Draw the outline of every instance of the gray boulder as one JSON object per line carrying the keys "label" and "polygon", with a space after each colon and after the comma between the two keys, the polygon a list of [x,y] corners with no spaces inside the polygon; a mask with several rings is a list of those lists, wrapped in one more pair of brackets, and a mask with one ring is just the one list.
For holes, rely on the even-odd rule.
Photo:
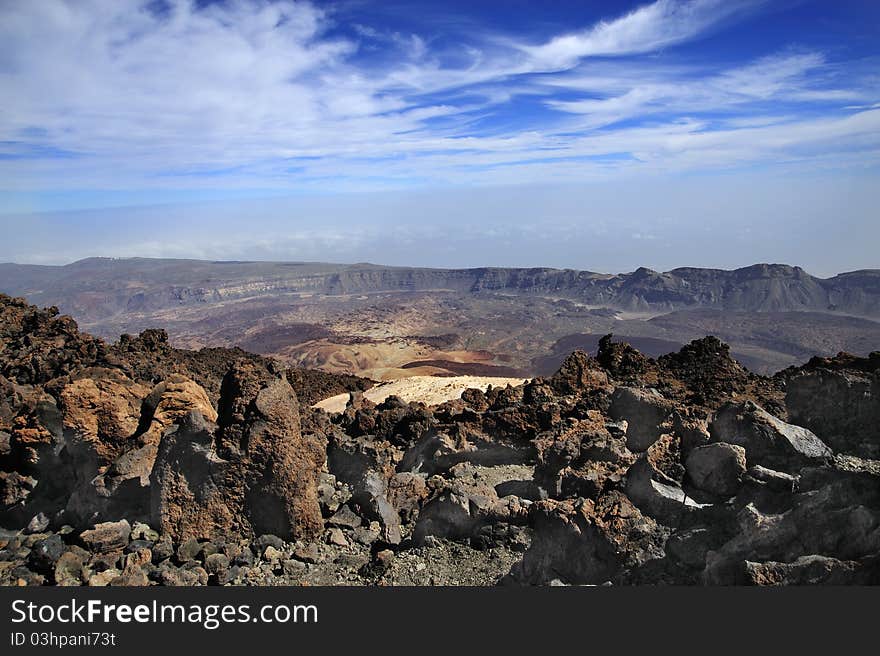
{"label": "gray boulder", "polygon": [[714,443],[692,449],[686,461],[686,471],[691,482],[699,489],[720,496],[734,496],[740,487],[742,477],[746,470],[746,453],[744,447],[725,443]]}
{"label": "gray boulder", "polygon": [[670,403],[655,390],[627,387],[619,387],[613,392],[609,414],[614,421],[620,421],[625,420],[628,424],[626,433],[627,443],[627,448],[635,452],[645,452],[669,427],[664,425],[671,413],[672,408]]}
{"label": "gray boulder", "polygon": [[880,377],[876,372],[872,375],[820,369],[791,379],[787,385],[786,404],[792,421],[813,431],[837,451],[867,458],[880,459]]}
{"label": "gray boulder", "polygon": [[728,403],[717,411],[711,425],[711,435],[714,442],[724,442],[745,448],[748,464],[786,471],[795,471],[808,464],[817,464],[828,460],[832,455],[831,450],[817,436],[807,429],[781,421],[752,402],[748,401],[744,403]]}
{"label": "gray boulder", "polygon": [[642,456],[627,470],[625,489],[626,494],[643,513],[667,525],[675,526],[686,516],[710,507],[712,504],[702,504],[689,497],[677,483],[654,468],[646,456]]}

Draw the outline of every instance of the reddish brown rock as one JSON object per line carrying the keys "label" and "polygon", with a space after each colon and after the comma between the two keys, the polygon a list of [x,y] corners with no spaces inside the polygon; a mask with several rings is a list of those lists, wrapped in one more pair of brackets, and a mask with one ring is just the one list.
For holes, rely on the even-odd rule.
{"label": "reddish brown rock", "polygon": [[388,486],[388,500],[400,515],[402,521],[407,522],[411,521],[424,501],[428,496],[428,492],[424,477],[410,472],[400,472],[391,477]]}
{"label": "reddish brown rock", "polygon": [[84,372],[83,376],[64,388],[61,395],[64,402],[67,458],[78,480],[65,506],[72,521],[86,522],[117,518],[122,516],[143,517],[149,513],[149,480],[162,434],[187,412],[198,411],[213,421],[216,414],[203,389],[193,381],[176,374],[159,384],[147,395],[145,388],[132,382],[117,370],[92,369]]}
{"label": "reddish brown rock", "polygon": [[601,338],[598,345],[596,360],[604,370],[608,372],[613,378],[619,381],[628,381],[643,377],[653,366],[653,362],[626,342],[612,342],[612,333]]}
{"label": "reddish brown rock", "polygon": [[605,421],[601,414],[595,411],[589,411],[585,420],[575,421],[539,436],[535,441],[537,460],[535,475],[536,482],[552,497],[579,496],[597,498],[608,485],[617,485],[635,457],[626,447],[624,438],[612,436],[605,427]]}
{"label": "reddish brown rock", "polygon": [[602,369],[598,361],[581,351],[575,351],[565,359],[559,369],[550,380],[550,385],[556,393],[567,395],[582,394],[593,389],[606,387],[608,383],[608,376]]}
{"label": "reddish brown rock", "polygon": [[217,413],[211,403],[205,390],[194,381],[180,374],[172,374],[169,378],[157,384],[144,400],[144,414],[150,417],[149,427],[141,441],[145,444],[158,444],[164,432],[191,411],[197,411],[210,422],[217,421]]}
{"label": "reddish brown rock", "polygon": [[101,462],[107,463],[116,457],[125,448],[127,440],[136,433],[139,425],[142,399],[150,392],[147,388],[133,381],[118,370],[102,368],[84,370],[69,384],[62,389],[59,400],[64,414],[64,429],[69,441],[84,443],[95,452]]}
{"label": "reddish brown rock", "polygon": [[315,536],[324,528],[317,496],[318,474],[325,458],[325,446],[318,437],[301,435],[297,396],[284,378],[275,377],[247,362],[234,365],[226,376],[221,391],[219,424],[215,425],[195,411],[187,415],[176,431],[169,431],[162,439],[151,479],[151,507],[154,525],[176,540],[271,534],[288,539]]}

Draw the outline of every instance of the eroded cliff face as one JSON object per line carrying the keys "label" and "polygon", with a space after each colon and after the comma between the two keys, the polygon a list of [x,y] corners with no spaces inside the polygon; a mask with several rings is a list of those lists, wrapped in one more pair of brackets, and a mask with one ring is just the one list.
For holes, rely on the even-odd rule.
{"label": "eroded cliff face", "polygon": [[[733,584],[880,583],[880,462],[871,459],[877,451],[877,359],[842,355],[768,378],[753,375],[732,359],[725,344],[709,336],[655,361],[608,336],[595,355],[573,353],[554,376],[514,387],[467,390],[460,398],[432,407],[391,396],[378,405],[364,399],[358,380],[287,372],[269,360],[234,350],[179,351],[157,330],[110,345],[80,333],[70,319],[0,296],[0,525],[0,581],[7,584],[169,585],[313,583],[328,584]],[[344,412],[329,415],[298,400],[348,389],[352,392]]]}
{"label": "eroded cliff face", "polygon": [[150,312],[170,308],[210,304],[238,299],[300,293],[335,294],[360,294],[376,292],[446,290],[462,293],[499,292],[527,295],[549,295],[618,309],[663,311],[697,307],[754,311],[834,311],[869,317],[880,317],[880,272],[873,270],[846,273],[827,279],[816,278],[798,267],[776,264],[759,264],[734,270],[679,268],[664,273],[641,268],[629,273],[608,274],[568,269],[513,268],[437,269],[381,266],[366,264],[341,265],[310,263],[215,262],[208,261],[92,258],[61,267],[0,265],[5,293],[34,295],[39,302],[64,304],[67,311],[91,323],[122,313]]}

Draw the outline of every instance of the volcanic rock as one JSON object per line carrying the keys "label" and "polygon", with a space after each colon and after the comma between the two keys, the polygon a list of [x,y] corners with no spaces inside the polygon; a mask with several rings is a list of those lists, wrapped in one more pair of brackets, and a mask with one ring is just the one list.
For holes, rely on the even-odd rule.
{"label": "volcanic rock", "polygon": [[144,400],[142,408],[143,421],[149,421],[149,426],[141,441],[146,444],[158,444],[164,432],[189,412],[197,411],[210,422],[217,421],[217,414],[204,389],[192,380],[179,374],[172,374],[169,378],[156,385]]}
{"label": "volcanic rock", "polygon": [[678,352],[663,356],[658,359],[658,365],[667,371],[675,378],[684,383],[691,395],[690,401],[695,404],[712,406],[746,390],[754,377],[730,356],[730,347],[713,336],[708,336],[688,343]]}
{"label": "volcanic rock", "polygon": [[783,422],[750,401],[742,403],[729,403],[719,409],[715,415],[710,428],[713,441],[737,445],[744,448],[749,465],[755,464],[784,471],[795,471],[804,465],[828,459],[832,452],[817,436],[807,429]]}
{"label": "volcanic rock", "polygon": [[123,519],[117,522],[110,522],[98,524],[92,529],[82,532],[79,537],[90,551],[103,554],[117,552],[121,552],[128,544],[131,532],[131,527],[128,521]]}
{"label": "volcanic rock", "polygon": [[572,496],[596,498],[608,487],[619,483],[627,469],[636,458],[627,448],[623,437],[614,437],[607,429],[603,417],[595,411],[589,411],[586,419],[560,426],[557,430],[540,435],[535,441],[537,456],[535,479],[538,485],[556,499]]}
{"label": "volcanic rock", "polygon": [[429,495],[425,480],[426,476],[407,472],[400,472],[393,475],[388,483],[387,498],[398,513],[403,523],[410,523],[415,517]]}
{"label": "volcanic rock", "polygon": [[232,367],[224,381],[218,427],[196,412],[189,413],[176,430],[168,431],[162,439],[151,477],[151,502],[153,522],[175,539],[194,537],[207,539],[219,536],[245,536],[263,533],[272,533],[291,538],[317,535],[323,526],[317,495],[318,472],[324,461],[323,445],[313,436],[304,438],[300,432],[298,406],[294,392],[286,380],[267,376],[248,362]]}
{"label": "volcanic rock", "polygon": [[55,564],[54,571],[54,580],[56,585],[65,587],[80,586],[83,582],[83,560],[82,556],[72,551],[65,551],[59,558]]}
{"label": "volcanic rock", "polygon": [[326,522],[328,526],[353,529],[362,525],[362,519],[352,511],[347,505],[344,505]]}
{"label": "volcanic rock", "polygon": [[54,534],[36,542],[31,549],[29,557],[29,563],[34,570],[41,573],[46,574],[54,571],[55,564],[64,552],[66,547],[60,535]]}
{"label": "volcanic rock", "polygon": [[698,488],[715,495],[724,496],[733,496],[739,488],[742,477],[746,470],[746,453],[743,447],[724,443],[714,443],[693,449],[688,456],[686,463],[687,474],[691,482]]}
{"label": "volcanic rock", "polygon": [[455,480],[437,489],[432,497],[420,511],[413,533],[413,539],[416,544],[423,544],[428,536],[438,538],[461,539],[473,537],[484,526],[500,522],[513,523],[522,523],[526,520],[527,508],[515,497],[499,499],[494,487],[478,480],[464,478]]}
{"label": "volcanic rock", "polygon": [[533,504],[529,520],[534,529],[534,538],[522,561],[512,570],[509,582],[521,584],[546,584],[555,579],[572,584],[599,584],[613,580],[626,581],[627,571],[664,556],[662,546],[668,533],[650,518],[643,515],[624,494],[616,491],[600,497],[597,501],[587,500],[544,501]]}
{"label": "volcanic rock", "polygon": [[0,375],[21,385],[43,384],[84,367],[92,366],[108,359],[107,347],[99,340],[79,332],[76,322],[69,316],[60,316],[57,306],[39,310],[22,299],[0,295],[0,311],[2,315],[2,325],[0,329],[0,350],[4,354],[0,366]]}
{"label": "volcanic rock", "polygon": [[601,338],[598,345],[596,360],[613,378],[619,381],[629,381],[637,379],[645,374],[651,367],[651,361],[627,343],[623,342],[613,342],[613,334],[608,334]]}
{"label": "volcanic rock", "polygon": [[754,585],[880,585],[880,563],[876,557],[870,557],[858,560],[842,560],[819,555],[800,556],[792,563],[771,561],[765,562],[757,562],[745,561],[745,578],[747,583]]}
{"label": "volcanic rock", "polygon": [[626,433],[627,437],[627,447],[633,452],[645,452],[670,426],[664,424],[671,413],[672,405],[655,390],[649,390],[627,387],[618,387],[612,395],[609,413],[612,419],[619,421],[625,420],[628,425]]}
{"label": "volcanic rock", "polygon": [[550,385],[555,392],[562,395],[577,395],[596,388],[604,388],[608,383],[608,377],[598,362],[582,351],[575,351],[564,360],[559,369],[550,380]]}
{"label": "volcanic rock", "polygon": [[[841,354],[837,360],[811,361],[806,372],[792,377],[788,380],[785,401],[791,421],[812,431],[836,451],[869,458],[880,458],[880,364],[875,371],[867,371],[870,359],[846,358]],[[837,361],[839,367],[832,368]],[[845,363],[846,369],[839,368]]]}
{"label": "volcanic rock", "polygon": [[34,516],[28,524],[24,531],[27,533],[40,533],[46,530],[50,524],[50,519],[42,512]]}
{"label": "volcanic rock", "polygon": [[331,436],[327,458],[328,468],[339,480],[345,482],[352,490],[352,502],[360,506],[368,518],[378,520],[382,526],[383,539],[390,544],[399,544],[401,539],[399,514],[389,499],[389,483],[395,473],[395,462],[400,460],[402,454],[388,442],[368,436],[360,440],[335,431]]}
{"label": "volcanic rock", "polygon": [[709,505],[699,503],[688,495],[677,483],[653,467],[648,457],[644,455],[638,459],[626,473],[625,493],[641,511],[666,525],[677,526],[688,516],[709,507]]}

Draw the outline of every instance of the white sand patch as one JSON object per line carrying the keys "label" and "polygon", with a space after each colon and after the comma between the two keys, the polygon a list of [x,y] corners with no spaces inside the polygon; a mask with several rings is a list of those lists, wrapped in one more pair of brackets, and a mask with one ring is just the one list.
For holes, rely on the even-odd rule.
{"label": "white sand patch", "polygon": [[[505,387],[509,384],[515,386],[528,382],[529,379],[517,378],[469,376],[442,377],[424,376],[413,376],[406,378],[379,384],[364,393],[365,398],[375,403],[380,403],[390,396],[395,395],[407,402],[420,401],[430,406],[440,404],[446,401],[460,398],[463,391],[472,387],[484,391],[490,387]],[[345,393],[322,400],[313,406],[324,410],[329,413],[336,413],[344,411],[350,395]]]}

